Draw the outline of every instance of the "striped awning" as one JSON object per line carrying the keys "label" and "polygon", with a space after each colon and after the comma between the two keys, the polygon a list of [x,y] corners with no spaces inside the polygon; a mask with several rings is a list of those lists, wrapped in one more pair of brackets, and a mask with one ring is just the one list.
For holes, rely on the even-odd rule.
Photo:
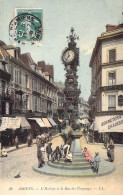
{"label": "striped awning", "polygon": [[43,121],[47,128],[48,127],[52,127],[47,118],[42,118]]}
{"label": "striped awning", "polygon": [[31,129],[31,127],[29,123],[28,122],[25,117],[17,117],[19,116],[15,117],[20,119],[20,124],[22,129]]}
{"label": "striped awning", "polygon": [[35,120],[40,127],[46,127],[45,123],[43,122],[41,118],[27,118],[30,120]]}
{"label": "striped awning", "polygon": [[61,119],[57,119],[61,122],[64,120]]}
{"label": "striped awning", "polygon": [[52,126],[56,126],[57,125],[53,119],[52,118],[48,118],[48,119]]}

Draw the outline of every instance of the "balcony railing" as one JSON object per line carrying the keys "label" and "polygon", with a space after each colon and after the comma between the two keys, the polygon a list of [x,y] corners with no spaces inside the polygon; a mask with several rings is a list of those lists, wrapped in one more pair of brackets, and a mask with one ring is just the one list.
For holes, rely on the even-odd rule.
{"label": "balcony railing", "polygon": [[11,75],[7,72],[1,69],[0,70],[0,78],[1,78],[7,81],[10,81]]}
{"label": "balcony railing", "polygon": [[105,91],[116,90],[123,90],[123,84],[118,85],[106,86],[100,88],[101,91]]}

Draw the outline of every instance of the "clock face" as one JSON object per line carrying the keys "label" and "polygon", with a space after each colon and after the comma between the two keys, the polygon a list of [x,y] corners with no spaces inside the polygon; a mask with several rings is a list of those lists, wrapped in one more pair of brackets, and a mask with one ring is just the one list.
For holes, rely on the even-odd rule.
{"label": "clock face", "polygon": [[68,63],[72,62],[75,56],[74,52],[72,50],[68,50],[64,53],[63,58],[64,62]]}

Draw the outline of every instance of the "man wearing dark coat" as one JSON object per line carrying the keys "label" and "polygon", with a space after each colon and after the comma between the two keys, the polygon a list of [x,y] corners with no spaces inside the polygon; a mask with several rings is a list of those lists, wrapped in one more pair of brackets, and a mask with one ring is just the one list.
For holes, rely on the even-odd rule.
{"label": "man wearing dark coat", "polygon": [[58,145],[56,148],[52,153],[52,161],[56,160],[59,161],[62,156],[61,150],[60,149]]}
{"label": "man wearing dark coat", "polygon": [[48,160],[48,162],[50,158],[51,159],[52,148],[51,147],[52,143],[49,143],[46,148],[46,151]]}

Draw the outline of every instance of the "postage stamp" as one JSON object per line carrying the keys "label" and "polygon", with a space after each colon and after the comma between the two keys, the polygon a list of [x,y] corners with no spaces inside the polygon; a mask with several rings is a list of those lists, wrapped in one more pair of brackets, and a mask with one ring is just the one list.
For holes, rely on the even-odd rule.
{"label": "postage stamp", "polygon": [[11,21],[9,25],[9,35],[10,39],[18,42],[19,43],[26,43],[28,41],[34,42],[36,41],[40,41],[42,39],[42,35],[43,31],[42,22],[43,14],[42,9],[38,8],[29,9],[25,8],[15,8],[15,18],[12,20]]}

